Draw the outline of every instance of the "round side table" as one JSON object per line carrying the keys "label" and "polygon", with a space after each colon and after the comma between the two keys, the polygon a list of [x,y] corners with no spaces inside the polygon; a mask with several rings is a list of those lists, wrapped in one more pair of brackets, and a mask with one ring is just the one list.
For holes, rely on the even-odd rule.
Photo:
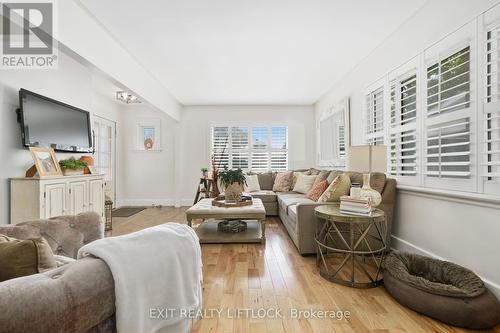
{"label": "round side table", "polygon": [[360,288],[370,288],[379,286],[382,281],[381,267],[387,248],[387,243],[385,238],[387,227],[384,211],[375,208],[371,216],[360,216],[341,214],[339,206],[329,205],[323,205],[315,208],[315,215],[319,218],[315,238],[317,246],[317,268],[321,276],[330,281],[351,287]]}

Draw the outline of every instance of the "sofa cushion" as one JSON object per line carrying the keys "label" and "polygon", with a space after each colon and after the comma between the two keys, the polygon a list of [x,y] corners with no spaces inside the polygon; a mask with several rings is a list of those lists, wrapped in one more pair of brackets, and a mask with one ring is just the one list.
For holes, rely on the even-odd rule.
{"label": "sofa cushion", "polygon": [[[379,192],[381,194],[385,186],[386,180],[386,176],[384,173],[376,172],[372,172],[370,178],[370,184],[371,188]],[[363,173],[357,172],[347,172],[345,173],[349,175],[352,184],[353,183],[357,183],[361,184],[362,187],[363,183]]]}
{"label": "sofa cushion", "polygon": [[46,240],[42,237],[25,240],[21,240],[0,235],[0,282],[15,278],[21,277],[43,272],[57,267],[52,250]]}
{"label": "sofa cushion", "polygon": [[278,192],[286,192],[291,190],[293,178],[293,173],[294,172],[291,171],[287,172],[281,172],[276,175],[275,181],[273,187],[273,191]]}
{"label": "sofa cushion", "polygon": [[288,214],[288,208],[292,205],[303,202],[313,202],[312,200],[308,198],[305,194],[294,193],[290,193],[290,195],[278,195],[278,203],[281,209]]}
{"label": "sofa cushion", "polygon": [[276,173],[274,172],[265,172],[267,173],[263,173],[257,174],[258,179],[260,187],[261,190],[272,191],[275,179]]}
{"label": "sofa cushion", "polygon": [[307,194],[312,187],[317,177],[316,175],[310,175],[298,174],[297,176],[297,180],[292,191],[300,193]]}
{"label": "sofa cushion", "polygon": [[261,191],[253,192],[252,191],[251,196],[257,198],[261,199],[263,203],[268,202],[276,202],[277,200],[277,196],[275,192],[271,191],[259,190]]}
{"label": "sofa cushion", "polygon": [[331,183],[318,200],[320,202],[335,202],[340,201],[340,197],[348,194],[351,184],[350,179],[348,175],[344,173],[339,176]]}
{"label": "sofa cushion", "polygon": [[295,205],[290,205],[288,208],[288,214],[291,219],[296,220],[297,218],[297,204],[293,204]]}

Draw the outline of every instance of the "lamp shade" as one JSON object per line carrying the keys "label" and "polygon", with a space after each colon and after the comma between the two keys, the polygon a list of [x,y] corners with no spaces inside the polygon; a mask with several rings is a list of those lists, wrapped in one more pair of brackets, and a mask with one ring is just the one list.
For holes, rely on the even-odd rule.
{"label": "lamp shade", "polygon": [[383,145],[379,145],[375,146],[371,145],[365,145],[361,146],[349,146],[347,153],[347,170],[350,171],[361,172],[365,173],[370,172],[380,172],[385,173],[387,170],[387,147]]}

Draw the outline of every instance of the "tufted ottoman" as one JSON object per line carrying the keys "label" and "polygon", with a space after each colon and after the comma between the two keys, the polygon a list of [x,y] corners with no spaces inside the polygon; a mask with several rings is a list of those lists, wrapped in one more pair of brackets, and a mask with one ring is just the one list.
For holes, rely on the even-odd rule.
{"label": "tufted ottoman", "polygon": [[500,305],[497,299],[484,285],[481,279],[471,271],[458,265],[448,262],[413,254],[393,251],[386,258],[384,265],[384,284],[386,289],[397,301],[413,310],[451,325],[473,329],[483,329],[495,326],[500,322]]}

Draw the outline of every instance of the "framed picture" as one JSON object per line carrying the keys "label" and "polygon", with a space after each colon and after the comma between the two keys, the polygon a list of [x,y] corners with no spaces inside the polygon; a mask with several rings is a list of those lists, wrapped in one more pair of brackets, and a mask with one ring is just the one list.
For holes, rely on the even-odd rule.
{"label": "framed picture", "polygon": [[143,151],[161,151],[161,119],[143,119],[138,122],[137,127],[137,149]]}
{"label": "framed picture", "polygon": [[30,151],[40,178],[46,177],[57,176],[62,176],[63,174],[55,153],[53,149],[48,147],[30,147]]}

